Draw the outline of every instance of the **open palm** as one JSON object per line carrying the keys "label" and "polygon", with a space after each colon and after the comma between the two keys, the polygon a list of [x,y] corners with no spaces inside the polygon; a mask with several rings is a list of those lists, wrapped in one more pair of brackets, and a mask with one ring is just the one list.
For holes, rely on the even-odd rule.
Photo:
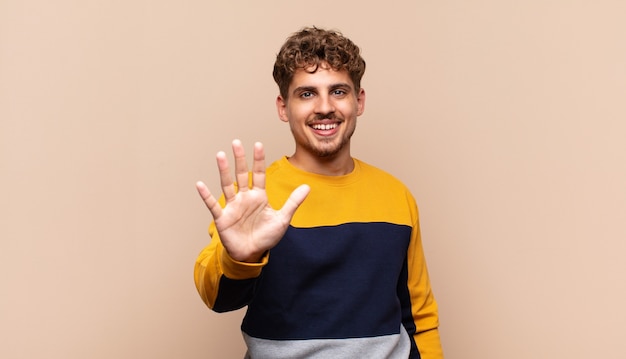
{"label": "open palm", "polygon": [[301,185],[293,191],[281,209],[275,210],[269,205],[265,189],[265,156],[263,147],[261,143],[256,143],[254,147],[254,154],[251,186],[249,186],[249,175],[243,146],[239,140],[235,140],[232,145],[235,162],[235,172],[236,184],[232,177],[225,153],[220,151],[217,155],[217,161],[225,204],[223,209],[204,183],[198,181],[196,188],[212,215],[222,243],[230,256],[236,260],[246,262],[258,262],[264,253],[275,246],[280,241],[287,229],[292,217],[297,209],[309,193],[310,189],[307,185]]}

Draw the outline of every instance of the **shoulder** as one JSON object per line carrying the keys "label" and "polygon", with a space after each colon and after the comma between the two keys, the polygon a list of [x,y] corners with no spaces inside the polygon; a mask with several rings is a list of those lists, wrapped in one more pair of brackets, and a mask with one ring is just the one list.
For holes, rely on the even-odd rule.
{"label": "shoulder", "polygon": [[376,181],[384,181],[388,183],[388,185],[393,185],[408,190],[408,189],[404,183],[396,177],[387,171],[363,161],[355,158],[354,160],[356,165],[360,167],[361,175],[365,178]]}
{"label": "shoulder", "polygon": [[355,159],[355,163],[360,167],[360,176],[362,180],[361,182],[369,188],[374,188],[376,193],[387,196],[391,198],[401,199],[402,198],[412,206],[416,206],[416,201],[410,189],[399,179],[390,173],[378,167],[372,165],[360,160]]}

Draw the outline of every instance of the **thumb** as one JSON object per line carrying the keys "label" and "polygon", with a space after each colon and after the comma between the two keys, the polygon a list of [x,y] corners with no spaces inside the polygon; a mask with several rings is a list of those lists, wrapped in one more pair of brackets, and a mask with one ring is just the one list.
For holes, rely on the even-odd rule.
{"label": "thumb", "polygon": [[310,191],[310,186],[303,184],[296,188],[291,194],[283,206],[280,211],[283,214],[288,218],[292,218],[295,213],[297,209],[302,203],[308,195]]}

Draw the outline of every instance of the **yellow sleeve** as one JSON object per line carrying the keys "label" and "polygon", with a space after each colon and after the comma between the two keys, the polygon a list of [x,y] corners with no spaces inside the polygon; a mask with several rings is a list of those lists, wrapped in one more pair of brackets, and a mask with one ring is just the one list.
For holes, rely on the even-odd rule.
{"label": "yellow sleeve", "polygon": [[441,345],[440,340],[438,329],[434,329],[429,331],[416,334],[415,339],[422,359],[443,359],[444,357]]}
{"label": "yellow sleeve", "polygon": [[416,206],[415,223],[413,229],[412,239],[407,253],[408,267],[409,272],[408,283],[411,299],[411,307],[416,330],[414,338],[422,359],[444,359],[438,330],[439,322],[437,302],[434,297],[429,277],[424,253],[421,238],[417,208]]}
{"label": "yellow sleeve", "polygon": [[217,298],[220,293],[220,282],[223,277],[230,279],[237,280],[255,278],[259,276],[263,267],[268,263],[268,255],[264,256],[261,262],[257,263],[246,263],[237,261],[231,258],[223,246],[213,222],[208,229],[211,237],[211,243],[201,251],[196,260],[194,270],[194,279],[196,287],[200,296],[204,302],[209,308],[213,309]]}

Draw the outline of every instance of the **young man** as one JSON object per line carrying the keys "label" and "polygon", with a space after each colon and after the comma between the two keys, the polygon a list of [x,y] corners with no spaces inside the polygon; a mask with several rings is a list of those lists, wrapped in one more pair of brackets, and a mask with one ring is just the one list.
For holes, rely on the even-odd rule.
{"label": "young man", "polygon": [[247,358],[412,358],[433,359],[443,358],[439,337],[437,305],[432,293],[422,247],[417,206],[408,189],[394,177],[350,156],[350,140],[365,104],[365,91],[359,86],[366,67],[358,47],[339,33],[315,28],[306,28],[288,38],[277,56],[273,73],[280,90],[276,103],[279,118],[289,125],[295,141],[295,152],[265,168],[263,146],[255,143],[252,169],[249,173],[242,144],[234,140],[235,175],[233,179],[225,153],[217,153],[217,159],[223,195],[219,202],[201,181],[196,187],[214,219],[209,228],[211,242],[199,255],[195,268],[195,281],[199,294],[208,306],[219,313],[248,306],[242,325],[243,336],[248,348]]}

